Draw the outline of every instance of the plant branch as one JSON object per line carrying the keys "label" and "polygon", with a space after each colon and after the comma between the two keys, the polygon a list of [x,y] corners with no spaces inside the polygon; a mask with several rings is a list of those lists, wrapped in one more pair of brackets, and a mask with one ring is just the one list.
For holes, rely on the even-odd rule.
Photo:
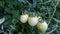
{"label": "plant branch", "polygon": [[56,28],[51,31],[45,34],[49,34],[56,30],[58,28]]}
{"label": "plant branch", "polygon": [[56,11],[56,8],[54,8],[54,11],[48,23],[49,26],[50,22],[52,19]]}
{"label": "plant branch", "polygon": [[48,25],[49,25],[56,11],[56,7],[58,6],[59,2],[59,0],[55,6],[54,4],[54,10],[52,15],[48,23]]}
{"label": "plant branch", "polygon": [[53,0],[49,0],[43,3],[38,3],[41,4],[46,4],[52,1]]}
{"label": "plant branch", "polygon": [[53,18],[56,22],[60,22],[60,20],[59,20],[55,18]]}

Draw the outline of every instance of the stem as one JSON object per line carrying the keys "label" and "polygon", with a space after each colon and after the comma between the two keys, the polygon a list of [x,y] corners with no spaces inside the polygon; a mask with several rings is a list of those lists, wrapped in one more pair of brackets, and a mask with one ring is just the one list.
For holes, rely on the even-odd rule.
{"label": "stem", "polygon": [[[51,22],[50,21],[51,21],[56,11],[56,7],[58,6],[59,2],[59,0],[55,6],[53,2],[54,7],[54,11],[50,19],[48,23],[48,26]],[[56,28],[51,31],[45,34],[49,34],[56,30],[58,28]]]}
{"label": "stem", "polygon": [[38,3],[41,4],[46,4],[52,1],[53,0],[49,0],[43,3]]}
{"label": "stem", "polygon": [[48,23],[49,26],[50,22],[52,19],[56,11],[56,7],[55,6],[54,11]]}
{"label": "stem", "polygon": [[6,32],[2,31],[0,31],[0,33],[3,32],[1,33],[8,34]]}
{"label": "stem", "polygon": [[49,25],[56,11],[56,7],[58,6],[59,2],[59,0],[55,6],[53,2],[54,8],[54,10],[52,15],[48,23],[48,25]]}
{"label": "stem", "polygon": [[56,30],[58,28],[55,28],[55,29],[45,34],[49,34]]}
{"label": "stem", "polygon": [[46,4],[52,1],[53,0],[49,0],[45,2],[43,3]]}
{"label": "stem", "polygon": [[53,18],[56,22],[60,22],[60,20],[59,20],[55,18]]}

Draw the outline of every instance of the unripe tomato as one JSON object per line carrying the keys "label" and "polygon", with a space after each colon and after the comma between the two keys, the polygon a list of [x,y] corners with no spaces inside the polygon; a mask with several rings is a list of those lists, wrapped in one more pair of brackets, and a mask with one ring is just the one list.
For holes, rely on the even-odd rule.
{"label": "unripe tomato", "polygon": [[35,26],[38,22],[38,17],[29,17],[28,20],[29,25],[31,26]]}
{"label": "unripe tomato", "polygon": [[20,16],[20,20],[22,23],[26,23],[28,19],[28,14],[25,14]]}
{"label": "unripe tomato", "polygon": [[46,32],[47,28],[48,28],[48,24],[44,21],[43,23],[38,22],[37,27],[38,30],[42,32]]}

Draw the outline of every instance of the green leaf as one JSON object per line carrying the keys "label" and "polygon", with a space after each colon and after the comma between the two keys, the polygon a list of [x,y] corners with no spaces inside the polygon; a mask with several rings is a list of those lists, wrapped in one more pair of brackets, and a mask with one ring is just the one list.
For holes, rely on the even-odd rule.
{"label": "green leaf", "polygon": [[12,18],[8,19],[4,24],[5,26],[9,26],[13,24],[12,22]]}
{"label": "green leaf", "polygon": [[12,9],[6,7],[5,10],[5,12],[10,13],[12,13]]}
{"label": "green leaf", "polygon": [[0,33],[2,31],[0,28]]}
{"label": "green leaf", "polygon": [[1,0],[0,2],[0,6],[3,6],[3,2]]}
{"label": "green leaf", "polygon": [[25,0],[17,0],[20,2],[26,3]]}
{"label": "green leaf", "polygon": [[14,18],[12,20],[13,25],[14,24],[16,24],[18,20]]}
{"label": "green leaf", "polygon": [[8,32],[11,34],[13,34],[15,30],[13,29],[12,29]]}
{"label": "green leaf", "polygon": [[13,10],[9,8],[7,8],[4,10],[8,13],[9,13],[13,14],[13,18],[14,18],[18,19],[19,17],[19,11],[17,10]]}
{"label": "green leaf", "polygon": [[[7,15],[5,16],[4,16],[6,20],[12,17],[8,15]],[[8,18],[8,16],[9,16],[9,17]]]}
{"label": "green leaf", "polygon": [[60,26],[60,22],[56,25]]}
{"label": "green leaf", "polygon": [[19,16],[19,11],[18,10],[14,10],[13,17],[14,18],[19,19],[20,15]]}
{"label": "green leaf", "polygon": [[37,1],[35,0],[33,0],[33,6],[35,9]]}
{"label": "green leaf", "polygon": [[12,4],[9,4],[8,7],[13,9],[13,8]]}

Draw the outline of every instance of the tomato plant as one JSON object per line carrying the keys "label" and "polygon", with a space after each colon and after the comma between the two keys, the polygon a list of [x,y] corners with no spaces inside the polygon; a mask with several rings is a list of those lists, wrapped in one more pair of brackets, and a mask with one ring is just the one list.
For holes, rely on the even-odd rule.
{"label": "tomato plant", "polygon": [[[37,26],[39,26],[40,24],[39,22],[42,22],[43,19],[43,23],[45,21],[47,22],[45,24],[48,24],[48,28],[46,27],[46,29],[44,34],[60,34],[60,0],[0,0],[0,33],[4,33],[4,34],[41,34],[42,32],[41,32],[42,30],[40,31],[38,30]],[[41,23],[41,26],[45,27],[42,25],[42,23]],[[42,17],[41,19],[40,17]],[[42,28],[44,30],[43,28]],[[39,16],[40,16],[40,17]],[[39,18],[38,17],[39,17]],[[39,24],[38,23],[39,23]],[[38,25],[37,24],[38,24]]]}

